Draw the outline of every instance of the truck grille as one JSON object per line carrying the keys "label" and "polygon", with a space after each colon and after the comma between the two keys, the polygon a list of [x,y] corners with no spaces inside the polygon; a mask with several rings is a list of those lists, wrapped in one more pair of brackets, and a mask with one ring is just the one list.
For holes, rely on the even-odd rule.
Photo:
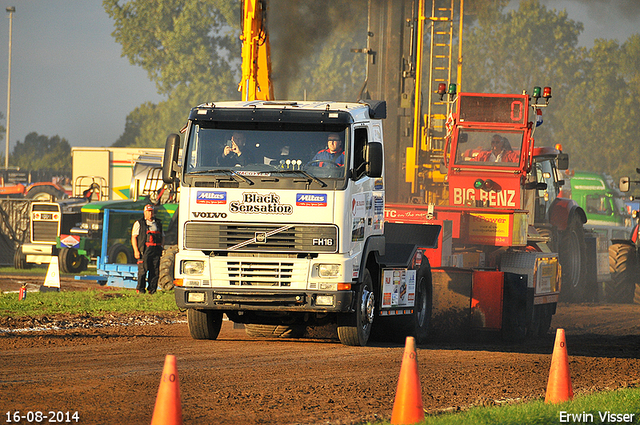
{"label": "truck grille", "polygon": [[238,261],[228,261],[229,284],[234,285],[271,286],[282,286],[289,287],[293,276],[293,263],[245,263]]}
{"label": "truck grille", "polygon": [[57,241],[58,231],[58,221],[33,221],[32,224],[32,240],[34,243],[41,242],[55,243]]}
{"label": "truck grille", "polygon": [[99,228],[93,225],[98,225],[101,229],[102,222],[103,212],[95,213],[82,212],[81,217],[82,215],[82,224],[86,223],[87,224],[89,229],[95,228]]}
{"label": "truck grille", "polygon": [[59,205],[50,203],[47,204],[43,203],[38,203],[34,202],[33,204],[32,202],[32,211],[37,212],[58,212],[61,210],[60,209]]}
{"label": "truck grille", "polygon": [[287,252],[337,252],[337,226],[297,225],[285,226],[276,224],[272,225],[228,224],[193,222],[188,222],[185,226],[185,246],[189,249],[209,250],[254,251]]}
{"label": "truck grille", "polygon": [[212,283],[216,286],[224,285],[237,286],[278,287],[291,288],[296,283],[307,281],[308,269],[308,263],[304,260],[280,258],[265,259],[265,258],[255,258],[244,260],[236,259],[232,257],[227,257],[226,261],[216,262],[212,263]]}
{"label": "truck grille", "polygon": [[60,207],[57,203],[49,203],[33,202],[31,206],[31,243],[38,243],[55,244],[59,233],[59,227],[61,218]]}

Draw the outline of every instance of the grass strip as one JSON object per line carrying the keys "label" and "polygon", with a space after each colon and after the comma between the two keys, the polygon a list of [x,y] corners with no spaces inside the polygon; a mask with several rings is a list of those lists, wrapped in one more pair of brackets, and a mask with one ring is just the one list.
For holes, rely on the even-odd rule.
{"label": "grass strip", "polygon": [[[0,275],[39,275],[46,276],[48,269],[48,264],[41,265],[33,265],[29,268],[22,269],[18,269],[11,267],[0,267]],[[60,275],[64,277],[80,275],[97,275],[97,272],[95,268],[93,268],[74,274],[60,273]]]}
{"label": "grass strip", "polygon": [[115,289],[109,290],[65,291],[59,292],[29,292],[25,300],[19,301],[17,293],[0,294],[0,316],[22,317],[27,316],[43,316],[55,314],[90,314],[96,316],[100,316],[111,313],[161,312],[178,311],[173,292],[158,292],[152,295],[144,294],[137,294],[133,289]]}
{"label": "grass strip", "polygon": [[[559,404],[545,404],[543,400],[539,400],[520,404],[513,404],[497,407],[475,407],[463,412],[450,413],[428,416],[419,425],[492,425],[496,424],[511,425],[518,425],[527,424],[531,425],[562,424],[640,424],[640,389],[636,388],[623,389],[581,396],[577,396],[571,401]],[[376,422],[376,424],[388,424],[391,422]]]}

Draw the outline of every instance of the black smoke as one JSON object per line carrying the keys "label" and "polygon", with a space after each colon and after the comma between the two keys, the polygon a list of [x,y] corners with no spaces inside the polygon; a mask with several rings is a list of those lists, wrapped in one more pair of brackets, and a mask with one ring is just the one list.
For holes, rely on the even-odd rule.
{"label": "black smoke", "polygon": [[287,99],[289,83],[299,75],[301,61],[317,52],[323,42],[331,35],[335,28],[352,18],[354,13],[366,13],[366,0],[267,0],[267,25],[271,44],[272,78],[274,84],[276,99]]}

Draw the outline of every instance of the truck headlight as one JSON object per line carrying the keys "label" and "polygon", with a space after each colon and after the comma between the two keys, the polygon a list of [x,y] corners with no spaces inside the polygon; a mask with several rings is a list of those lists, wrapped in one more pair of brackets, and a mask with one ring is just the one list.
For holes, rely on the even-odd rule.
{"label": "truck headlight", "polygon": [[204,270],[204,261],[184,261],[183,264],[182,269],[183,267],[183,273],[186,275],[202,275]]}
{"label": "truck headlight", "polygon": [[334,304],[334,296],[332,295],[318,295],[316,298],[316,305],[321,306],[333,306]]}
{"label": "truck headlight", "polygon": [[187,302],[198,303],[204,303],[205,301],[205,295],[204,293],[196,292],[189,292],[187,295]]}
{"label": "truck headlight", "polygon": [[342,276],[341,268],[341,264],[318,264],[318,276],[323,278],[330,277],[338,277]]}

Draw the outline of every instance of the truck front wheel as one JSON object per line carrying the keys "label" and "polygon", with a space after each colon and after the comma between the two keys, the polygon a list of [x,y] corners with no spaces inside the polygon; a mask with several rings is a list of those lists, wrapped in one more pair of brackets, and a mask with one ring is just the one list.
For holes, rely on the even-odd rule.
{"label": "truck front wheel", "polygon": [[223,313],[218,311],[187,309],[187,316],[188,326],[192,339],[201,339],[216,340],[219,334],[222,324]]}
{"label": "truck front wheel", "polygon": [[337,328],[338,336],[342,344],[352,346],[365,346],[371,333],[375,309],[375,296],[374,296],[372,279],[369,271],[365,269],[356,297],[356,301],[355,312],[339,314],[338,319]]}

